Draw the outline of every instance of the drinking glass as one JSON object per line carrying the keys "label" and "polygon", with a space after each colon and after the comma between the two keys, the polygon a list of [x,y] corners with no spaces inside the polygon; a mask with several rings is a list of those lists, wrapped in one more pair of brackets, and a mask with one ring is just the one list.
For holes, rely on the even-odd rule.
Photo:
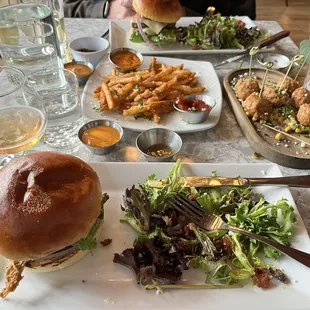
{"label": "drinking glass", "polygon": [[38,22],[31,22],[28,24],[14,24],[4,21],[0,21],[0,50],[3,60],[3,64],[16,67],[23,71],[25,74],[29,74],[30,72],[46,68],[55,67],[62,67],[62,60],[58,57],[55,45],[54,35],[52,26],[49,24]]}
{"label": "drinking glass", "polygon": [[51,6],[51,0],[0,0],[0,21],[7,26],[14,25],[21,29],[23,26],[33,22],[41,22],[49,24],[53,28],[53,33],[51,37],[53,38],[53,45],[56,49],[58,55],[61,59],[61,52],[59,43],[57,39],[57,29]]}
{"label": "drinking glass", "polygon": [[0,144],[0,155],[17,154],[30,148],[40,140],[44,133],[47,123],[45,111],[39,96],[33,90],[28,88],[25,83],[26,80],[23,72],[16,68],[4,66],[0,66]]}
{"label": "drinking glass", "polygon": [[48,69],[36,71],[27,76],[27,85],[36,91],[40,96],[46,112],[48,120],[47,128],[43,140],[49,145],[55,148],[64,149],[69,149],[78,145],[79,141],[77,133],[83,122],[78,83],[76,75],[70,70],[56,68],[58,69]]}

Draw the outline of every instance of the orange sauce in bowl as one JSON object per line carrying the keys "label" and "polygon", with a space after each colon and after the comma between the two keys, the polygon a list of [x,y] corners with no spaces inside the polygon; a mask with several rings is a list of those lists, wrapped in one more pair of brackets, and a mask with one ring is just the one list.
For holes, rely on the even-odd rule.
{"label": "orange sauce in bowl", "polygon": [[82,77],[86,76],[92,73],[92,70],[87,65],[74,63],[68,63],[64,65],[65,68],[71,71],[77,75],[77,76]]}
{"label": "orange sauce in bowl", "polygon": [[94,147],[106,147],[110,146],[114,144],[120,140],[120,134],[118,130],[112,127],[103,125],[99,125],[88,129],[83,132],[82,135],[81,139],[84,144]]}
{"label": "orange sauce in bowl", "polygon": [[119,51],[111,55],[111,59],[113,63],[119,67],[128,69],[138,67],[141,63],[141,61],[138,56],[134,53],[130,51],[125,51]]}

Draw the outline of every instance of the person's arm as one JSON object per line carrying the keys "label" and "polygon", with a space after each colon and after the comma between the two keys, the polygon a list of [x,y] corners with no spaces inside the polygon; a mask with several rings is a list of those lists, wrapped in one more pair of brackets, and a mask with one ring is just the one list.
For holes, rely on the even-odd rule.
{"label": "person's arm", "polygon": [[64,11],[65,17],[78,17],[78,18],[82,17],[87,18],[103,18],[104,9],[104,5],[107,0],[64,0]]}
{"label": "person's arm", "polygon": [[[108,17],[104,16],[104,9],[105,3],[109,0],[64,0],[64,7],[65,17],[78,17],[101,18]],[[110,2],[110,6],[109,11],[108,18],[117,19],[121,19],[133,16],[135,13],[132,8],[132,0],[114,0]]]}

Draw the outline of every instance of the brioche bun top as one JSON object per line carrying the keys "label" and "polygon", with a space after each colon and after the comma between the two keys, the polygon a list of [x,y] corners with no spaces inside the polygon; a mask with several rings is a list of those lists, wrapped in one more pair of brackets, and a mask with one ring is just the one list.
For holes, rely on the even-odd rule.
{"label": "brioche bun top", "polygon": [[12,160],[0,170],[0,177],[1,181],[0,192],[0,255],[12,260],[20,261],[44,257],[73,244],[82,238],[86,237],[100,214],[101,193],[101,186],[97,174],[88,164],[73,156],[54,152],[36,152]]}
{"label": "brioche bun top", "polygon": [[181,18],[183,14],[183,10],[179,0],[133,0],[133,6],[136,12],[143,17],[157,22],[168,23],[175,23]]}

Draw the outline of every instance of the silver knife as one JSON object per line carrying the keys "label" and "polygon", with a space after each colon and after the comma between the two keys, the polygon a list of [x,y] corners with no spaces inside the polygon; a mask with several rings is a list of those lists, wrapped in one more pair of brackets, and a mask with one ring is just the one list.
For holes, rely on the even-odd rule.
{"label": "silver knife", "polygon": [[[282,31],[276,34],[275,34],[264,40],[258,45],[259,49],[272,44],[290,35],[290,32],[288,31]],[[243,57],[247,56],[250,50],[253,46],[251,46],[241,52],[240,53],[239,55],[231,57],[213,66],[215,67],[215,68],[229,63],[234,62],[238,60],[243,58]]]}

